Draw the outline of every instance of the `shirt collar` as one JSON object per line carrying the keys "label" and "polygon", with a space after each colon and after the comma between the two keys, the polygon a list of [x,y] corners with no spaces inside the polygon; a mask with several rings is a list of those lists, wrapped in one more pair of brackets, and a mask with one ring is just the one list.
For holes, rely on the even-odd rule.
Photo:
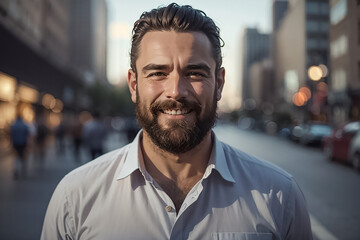
{"label": "shirt collar", "polygon": [[124,178],[128,176],[138,169],[140,169],[140,164],[142,156],[140,144],[141,134],[142,136],[142,130],[140,130],[135,138],[132,143],[130,143],[128,152],[123,157],[122,161],[124,161],[124,164],[117,178],[117,180],[123,179]]}
{"label": "shirt collar", "polygon": [[[213,132],[212,132],[214,141],[208,165],[204,174],[204,178],[208,177],[213,169],[217,170],[224,180],[235,183],[235,181],[229,170],[229,168],[222,144],[220,140],[216,136]],[[130,142],[129,149],[127,155],[124,155],[124,164],[117,178],[117,180],[123,179],[131,174],[138,169],[144,169],[143,162],[143,157],[141,151],[140,142],[142,135],[142,131],[141,129],[131,144]]]}
{"label": "shirt collar", "polygon": [[235,183],[235,181],[231,173],[230,172],[228,164],[221,141],[216,137],[215,133],[213,133],[213,138],[214,140],[212,150],[207,168],[204,175],[204,178],[207,178],[210,174],[212,170],[213,169],[214,169],[220,174],[223,179],[230,182]]}

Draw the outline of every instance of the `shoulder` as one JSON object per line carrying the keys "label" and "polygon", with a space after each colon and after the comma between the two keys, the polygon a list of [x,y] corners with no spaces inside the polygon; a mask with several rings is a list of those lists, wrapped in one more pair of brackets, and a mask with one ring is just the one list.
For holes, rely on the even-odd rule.
{"label": "shoulder", "polygon": [[[124,146],[124,147],[114,150],[99,157],[90,162],[79,167],[75,169],[66,175],[62,180],[59,185],[62,184],[67,185],[70,192],[72,189],[87,188],[91,186],[91,188],[96,188],[96,186],[101,186],[103,183],[111,181],[115,179],[118,172],[120,171],[129,148],[129,145]],[[69,182],[72,185],[68,185]]]}
{"label": "shoulder", "polygon": [[242,178],[241,179],[245,178],[253,184],[266,185],[266,184],[287,186],[290,187],[294,180],[291,174],[290,174],[281,168],[265,160],[260,159],[254,156],[248,154],[225,143],[221,142],[222,146],[229,169],[234,178]]}

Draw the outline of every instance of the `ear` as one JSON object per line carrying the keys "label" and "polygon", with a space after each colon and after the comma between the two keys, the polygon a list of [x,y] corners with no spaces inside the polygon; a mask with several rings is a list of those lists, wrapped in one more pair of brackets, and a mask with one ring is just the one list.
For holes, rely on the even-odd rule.
{"label": "ear", "polygon": [[131,98],[134,103],[136,103],[136,90],[137,86],[136,73],[131,69],[129,69],[128,72],[128,86],[131,94]]}
{"label": "ear", "polygon": [[217,100],[218,101],[221,99],[222,95],[222,93],[225,81],[225,67],[224,69],[223,67],[219,69],[216,77],[216,84],[217,82],[216,86],[217,88],[216,92]]}

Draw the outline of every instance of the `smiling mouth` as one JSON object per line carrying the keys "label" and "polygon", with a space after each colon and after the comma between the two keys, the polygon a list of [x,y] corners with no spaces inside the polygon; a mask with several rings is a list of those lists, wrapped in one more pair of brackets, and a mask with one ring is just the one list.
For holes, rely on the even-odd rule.
{"label": "smiling mouth", "polygon": [[172,115],[184,115],[189,113],[190,112],[192,111],[185,109],[179,110],[181,109],[176,110],[174,109],[172,110],[161,110],[162,113]]}

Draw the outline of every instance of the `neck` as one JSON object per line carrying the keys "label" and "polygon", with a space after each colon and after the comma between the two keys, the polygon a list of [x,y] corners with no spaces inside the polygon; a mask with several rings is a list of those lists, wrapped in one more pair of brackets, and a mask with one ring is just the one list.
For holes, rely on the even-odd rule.
{"label": "neck", "polygon": [[[144,157],[145,166],[149,165],[153,165],[156,169],[165,175],[166,177],[175,179],[181,177],[190,177],[195,174],[203,174],[207,166],[211,151],[212,147],[212,142],[211,131],[209,131],[200,144],[195,147],[189,151],[184,153],[179,154],[175,154],[165,151],[154,144],[147,132],[143,131],[142,145],[142,149]],[[151,169],[146,169],[150,174]]]}
{"label": "neck", "polygon": [[187,152],[179,154],[175,154],[164,151],[154,144],[146,131],[143,131],[142,146],[142,150],[144,158],[145,167],[147,171],[152,177],[168,195],[172,199],[177,211],[179,211],[180,207],[186,196],[193,186],[202,178],[208,163],[210,157],[212,146],[212,140],[211,131],[209,131],[200,144],[191,150]]}

